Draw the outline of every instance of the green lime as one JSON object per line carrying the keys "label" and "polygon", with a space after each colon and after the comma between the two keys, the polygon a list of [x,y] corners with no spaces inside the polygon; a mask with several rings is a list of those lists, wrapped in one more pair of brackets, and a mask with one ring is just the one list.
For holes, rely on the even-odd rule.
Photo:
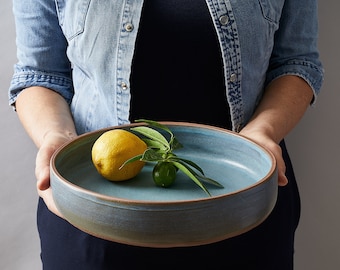
{"label": "green lime", "polygon": [[159,186],[163,187],[167,187],[171,186],[174,182],[176,178],[177,168],[170,162],[166,162],[163,161],[159,162],[154,166],[152,176],[153,174],[153,179],[156,185]]}

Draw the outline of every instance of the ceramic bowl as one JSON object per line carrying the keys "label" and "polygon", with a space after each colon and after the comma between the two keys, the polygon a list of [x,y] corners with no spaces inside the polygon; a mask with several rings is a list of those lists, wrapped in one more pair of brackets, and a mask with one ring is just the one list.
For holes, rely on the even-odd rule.
{"label": "ceramic bowl", "polygon": [[51,159],[51,185],[56,205],[67,221],[89,234],[108,240],[131,245],[153,247],[168,247],[193,246],[211,243],[229,238],[244,233],[262,223],[273,209],[277,198],[277,171],[275,159],[271,153],[252,141],[233,132],[223,129],[205,125],[177,122],[162,122],[169,127],[184,147],[175,152],[177,155],[194,161],[202,168],[206,175],[222,184],[223,188],[206,184],[211,196],[209,196],[189,178],[179,172],[174,185],[168,188],[157,187],[153,182],[151,173],[153,164],[146,164],[138,177],[122,182],[110,182],[99,175],[91,161],[91,149],[94,142],[103,132],[116,128],[128,129],[139,124],[132,124],[104,129],[84,134],[64,145],[56,151]]}

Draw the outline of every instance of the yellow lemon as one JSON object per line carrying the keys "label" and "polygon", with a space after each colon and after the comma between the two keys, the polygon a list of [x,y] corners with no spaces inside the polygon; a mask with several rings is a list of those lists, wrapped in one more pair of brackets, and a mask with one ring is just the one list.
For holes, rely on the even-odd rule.
{"label": "yellow lemon", "polygon": [[143,153],[147,148],[147,144],[136,135],[124,129],[113,129],[105,132],[95,141],[92,147],[92,160],[98,172],[107,179],[113,181],[123,181],[135,177],[142,169],[145,163],[141,161],[137,161],[124,165],[124,167],[120,168],[125,161],[135,156]]}

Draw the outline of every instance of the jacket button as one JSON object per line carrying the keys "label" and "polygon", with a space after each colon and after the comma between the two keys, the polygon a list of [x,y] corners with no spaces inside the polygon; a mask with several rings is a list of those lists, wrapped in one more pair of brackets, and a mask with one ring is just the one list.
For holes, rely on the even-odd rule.
{"label": "jacket button", "polygon": [[230,82],[236,82],[237,80],[237,75],[234,73],[233,72],[230,76]]}
{"label": "jacket button", "polygon": [[219,19],[219,20],[222,26],[223,25],[227,25],[229,21],[229,17],[226,15],[222,15]]}
{"label": "jacket button", "polygon": [[127,90],[128,89],[128,85],[124,82],[123,81],[120,85],[120,86],[123,90]]}
{"label": "jacket button", "polygon": [[124,25],[124,29],[128,32],[131,32],[134,28],[132,23],[127,23]]}

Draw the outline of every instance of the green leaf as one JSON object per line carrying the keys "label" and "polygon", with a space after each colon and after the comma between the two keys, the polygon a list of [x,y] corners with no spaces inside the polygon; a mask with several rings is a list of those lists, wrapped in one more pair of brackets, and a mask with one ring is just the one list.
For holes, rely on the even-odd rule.
{"label": "green leaf", "polygon": [[174,150],[178,149],[183,148],[183,146],[178,140],[175,136],[171,138],[173,139],[168,143],[171,145],[171,149]]}
{"label": "green leaf", "polygon": [[158,141],[157,141],[151,139],[143,138],[142,140],[146,143],[149,148],[157,149],[165,151],[169,149],[168,148],[164,146],[164,144]]}
{"label": "green leaf", "polygon": [[148,148],[143,154],[141,158],[142,161],[146,161],[155,162],[162,161],[163,159],[163,153],[161,152],[155,151],[154,149]]}
{"label": "green leaf", "polygon": [[204,175],[204,173],[201,167],[194,162],[193,161],[178,157],[177,156],[177,160],[181,161],[188,164],[189,165],[197,170],[203,175]]}
{"label": "green leaf", "polygon": [[[214,185],[218,187],[223,188],[223,185],[222,185],[218,182],[212,179],[205,176],[202,169],[196,164],[193,162],[192,161],[180,158],[178,158],[178,162],[183,164],[184,166],[183,162],[185,162],[190,165],[192,166],[191,164],[195,165],[201,170],[198,170],[201,174],[196,173],[191,167],[186,166],[188,170],[190,170],[192,174],[193,174],[198,178],[203,181],[210,184]],[[198,169],[195,166],[193,167],[196,169]]]}
{"label": "green leaf", "polygon": [[203,175],[196,175],[198,178],[205,182],[216,186],[222,188],[224,188],[224,186],[217,181],[207,177]]}
{"label": "green leaf", "polygon": [[141,160],[143,155],[144,154],[139,154],[141,155],[137,155],[125,161],[119,168],[120,169],[122,169],[126,164]]}
{"label": "green leaf", "polygon": [[144,126],[137,126],[139,127],[134,127],[130,129],[141,134],[145,136],[150,139],[154,140],[162,144],[168,149],[170,149],[170,147],[169,143],[165,137],[159,132],[151,128]]}
{"label": "green leaf", "polygon": [[182,146],[175,137],[171,130],[166,126],[158,122],[151,120],[143,119],[140,119],[135,121],[136,122],[143,122],[154,128],[157,128],[162,130],[170,134],[169,144],[171,149],[177,149],[182,147]]}
{"label": "green leaf", "polygon": [[188,166],[182,163],[174,161],[171,162],[180,170],[184,173],[190,178],[202,189],[210,196],[211,196],[210,192],[208,190],[199,180],[194,173],[193,173],[191,168],[188,168]]}
{"label": "green leaf", "polygon": [[157,122],[152,120],[142,119],[137,119],[139,120],[135,120],[135,122],[143,122],[149,124],[150,126],[158,128],[163,130],[167,132],[172,136],[170,137],[173,137],[173,133],[172,132],[168,127]]}

